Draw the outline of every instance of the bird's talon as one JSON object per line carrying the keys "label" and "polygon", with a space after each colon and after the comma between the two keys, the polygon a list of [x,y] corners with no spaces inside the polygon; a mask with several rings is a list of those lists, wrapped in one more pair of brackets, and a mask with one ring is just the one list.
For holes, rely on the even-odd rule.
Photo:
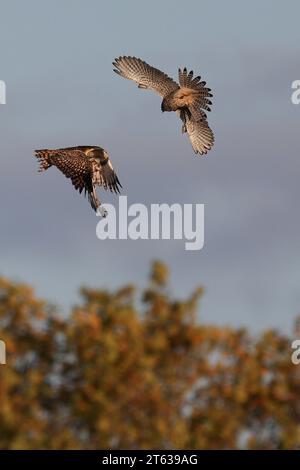
{"label": "bird's talon", "polygon": [[108,215],[108,213],[106,209],[102,207],[99,207],[98,210],[98,212],[100,215],[101,216],[104,218]]}

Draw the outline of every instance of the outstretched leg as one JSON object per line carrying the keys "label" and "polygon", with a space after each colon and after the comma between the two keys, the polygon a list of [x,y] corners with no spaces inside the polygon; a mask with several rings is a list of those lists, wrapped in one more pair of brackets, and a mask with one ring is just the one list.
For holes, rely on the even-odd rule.
{"label": "outstretched leg", "polygon": [[97,207],[95,212],[104,218],[108,215],[108,214],[107,210],[103,207],[102,206],[100,201],[97,195],[95,187],[93,187],[93,196],[95,200]]}
{"label": "outstretched leg", "polygon": [[108,214],[107,210],[100,204],[97,210],[97,215],[98,213],[101,217],[105,218]]}
{"label": "outstretched leg", "polygon": [[106,217],[107,213],[107,212],[102,206],[101,208],[101,203],[97,195],[95,186],[93,184],[93,188],[92,192],[89,192],[88,195],[89,200],[92,208],[93,208],[95,212],[103,217]]}
{"label": "outstretched leg", "polygon": [[184,110],[180,110],[180,117],[183,122],[182,127],[182,133],[186,133],[187,132],[186,123],[186,114]]}

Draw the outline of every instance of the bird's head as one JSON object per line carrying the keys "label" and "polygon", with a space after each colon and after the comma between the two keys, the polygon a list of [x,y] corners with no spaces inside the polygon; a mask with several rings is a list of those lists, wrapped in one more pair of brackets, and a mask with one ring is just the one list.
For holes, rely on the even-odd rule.
{"label": "bird's head", "polygon": [[107,151],[103,149],[103,154],[105,158],[105,159],[109,159],[109,156]]}
{"label": "bird's head", "polygon": [[96,159],[100,162],[101,165],[105,164],[109,160],[109,156],[107,151],[102,148],[98,147],[100,148],[97,148],[96,155],[95,154]]}
{"label": "bird's head", "polygon": [[108,155],[107,151],[100,147],[90,147],[88,151],[86,153],[88,157],[93,158],[101,162],[105,161],[109,159],[109,155]]}

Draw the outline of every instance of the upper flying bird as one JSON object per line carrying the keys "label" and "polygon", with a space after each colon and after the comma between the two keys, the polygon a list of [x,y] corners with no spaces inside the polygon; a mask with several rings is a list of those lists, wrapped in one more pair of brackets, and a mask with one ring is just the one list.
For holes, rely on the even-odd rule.
{"label": "upper flying bird", "polygon": [[179,80],[179,84],[162,72],[138,58],[128,56],[124,56],[115,59],[113,63],[115,72],[125,78],[130,79],[138,83],[138,87],[145,89],[149,88],[155,91],[161,95],[163,99],[161,105],[161,111],[175,111],[179,116],[183,122],[182,129],[183,133],[187,132],[191,143],[195,153],[204,154],[213,147],[214,140],[214,135],[207,122],[207,117],[204,111],[210,111],[211,102],[209,98],[213,96],[210,88],[205,88],[206,82],[201,80],[201,76],[193,77],[193,71],[187,72],[186,68],[178,70]]}
{"label": "upper flying bird", "polygon": [[99,210],[100,215],[104,217],[107,215],[107,211],[102,207],[96,192],[96,185],[101,186],[105,189],[110,189],[111,192],[119,193],[121,185],[110,160],[108,154],[103,148],[96,146],[79,146],[56,149],[47,149],[35,150],[35,155],[38,159],[40,164],[39,171],[41,172],[46,170],[51,166],[55,166],[68,178],[70,178],[73,185],[80,193],[84,190],[87,195],[92,208],[97,212]]}

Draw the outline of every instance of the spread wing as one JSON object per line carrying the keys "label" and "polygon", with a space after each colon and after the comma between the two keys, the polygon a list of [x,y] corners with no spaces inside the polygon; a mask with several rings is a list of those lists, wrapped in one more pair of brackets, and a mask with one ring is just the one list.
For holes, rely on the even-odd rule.
{"label": "spread wing", "polygon": [[104,187],[104,189],[110,189],[111,192],[120,193],[120,188],[122,188],[122,186],[115,171],[111,162],[109,158],[106,158],[105,161],[100,160],[100,185]]}
{"label": "spread wing", "polygon": [[86,192],[93,192],[92,175],[92,167],[91,163],[87,158],[84,152],[77,150],[67,150],[63,149],[53,150],[44,149],[42,150],[36,150],[35,153],[41,164],[41,171],[53,165],[57,167],[66,177],[70,179],[76,190],[79,190],[80,194],[84,188]]}
{"label": "spread wing", "polygon": [[155,91],[163,97],[164,97],[173,91],[179,88],[178,84],[164,73],[161,71],[155,68],[138,58],[122,56],[116,59],[112,64],[116,67],[113,71],[125,78],[130,79],[139,84],[139,88],[149,88]]}
{"label": "spread wing", "polygon": [[[214,141],[214,135],[208,124],[203,112],[203,117],[201,121],[196,121],[191,117],[186,116],[185,124],[188,135],[192,146],[195,153],[199,153],[201,155],[206,154],[213,147]],[[180,112],[176,113],[180,116]]]}
{"label": "spread wing", "polygon": [[187,119],[186,124],[187,131],[191,143],[195,153],[199,153],[200,155],[205,154],[211,149],[214,143],[214,135],[208,124],[206,120],[199,121],[195,121],[192,117],[191,119]]}
{"label": "spread wing", "polygon": [[[76,147],[69,147],[61,150],[66,150],[73,155],[73,151],[81,151],[81,154],[83,154],[87,161],[90,162],[90,169],[92,177],[92,181],[96,184],[103,187],[106,191],[108,188],[111,192],[120,193],[120,189],[122,186],[114,169],[111,161],[107,153],[101,147],[85,146],[78,146]],[[90,150],[94,150],[92,154],[88,154]]]}

